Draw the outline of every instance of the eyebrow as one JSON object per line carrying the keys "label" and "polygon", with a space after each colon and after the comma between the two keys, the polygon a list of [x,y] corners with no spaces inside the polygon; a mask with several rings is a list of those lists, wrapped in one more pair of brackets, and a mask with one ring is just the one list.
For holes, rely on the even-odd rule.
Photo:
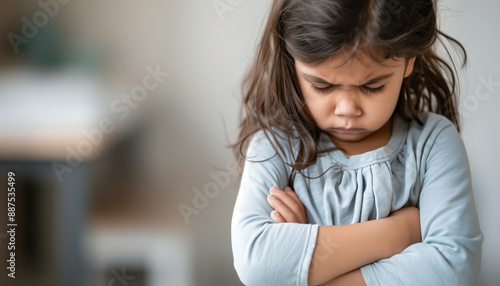
{"label": "eyebrow", "polygon": [[[388,78],[392,77],[395,73],[389,73],[391,74],[386,74],[378,76],[369,80],[360,86],[364,86],[373,84],[378,83]],[[301,73],[303,77],[309,80],[310,81],[321,84],[330,85],[336,85],[329,82],[319,77],[303,73]]]}

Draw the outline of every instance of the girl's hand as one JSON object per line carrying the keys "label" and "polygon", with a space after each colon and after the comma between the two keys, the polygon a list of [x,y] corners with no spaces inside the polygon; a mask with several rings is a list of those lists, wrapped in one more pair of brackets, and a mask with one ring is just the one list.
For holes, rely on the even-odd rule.
{"label": "girl's hand", "polygon": [[268,204],[275,210],[270,213],[272,219],[277,223],[302,223],[307,224],[307,219],[305,209],[303,205],[294,191],[289,187],[285,187],[285,189],[281,190],[276,187],[271,187],[270,194],[267,199]]}

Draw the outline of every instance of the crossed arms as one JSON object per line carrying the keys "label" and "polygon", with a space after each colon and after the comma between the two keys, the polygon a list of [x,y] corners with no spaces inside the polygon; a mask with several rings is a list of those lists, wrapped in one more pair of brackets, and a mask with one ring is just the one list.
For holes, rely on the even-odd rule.
{"label": "crossed arms", "polygon": [[[318,235],[309,270],[308,285],[365,285],[361,272],[358,268],[365,265],[401,252],[410,245],[421,241],[420,221],[418,208],[413,207],[407,207],[393,213],[387,218],[350,225],[334,226],[319,226]],[[287,187],[283,190],[273,187],[270,191],[267,201],[274,210],[270,214],[272,219],[277,223],[307,223],[305,208],[297,195],[291,188]]]}

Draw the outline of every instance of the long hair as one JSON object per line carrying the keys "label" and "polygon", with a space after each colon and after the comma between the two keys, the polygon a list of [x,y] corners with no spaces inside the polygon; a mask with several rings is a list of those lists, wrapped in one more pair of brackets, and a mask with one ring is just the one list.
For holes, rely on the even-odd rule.
{"label": "long hair", "polygon": [[306,106],[298,84],[294,64],[294,59],[313,65],[346,51],[351,56],[362,47],[374,60],[381,61],[388,58],[402,57],[406,59],[415,58],[413,73],[404,79],[395,112],[407,121],[414,120],[420,123],[418,112],[427,111],[444,115],[459,128],[456,92],[458,88],[455,65],[451,59],[452,66],[436,54],[434,44],[444,38],[456,46],[463,56],[462,67],[466,62],[466,53],[464,47],[456,40],[440,31],[437,26],[435,0],[274,0],[254,62],[243,84],[243,107],[244,111],[237,140],[231,145],[241,167],[251,136],[260,130],[269,131],[264,132],[277,154],[284,154],[284,149],[288,146],[281,146],[276,137],[277,131],[287,137],[289,148],[293,139],[298,141],[298,147],[293,162],[286,162],[293,170],[289,180],[293,180],[293,172],[302,170],[315,163],[318,156],[329,150],[317,150],[322,131],[318,127]]}

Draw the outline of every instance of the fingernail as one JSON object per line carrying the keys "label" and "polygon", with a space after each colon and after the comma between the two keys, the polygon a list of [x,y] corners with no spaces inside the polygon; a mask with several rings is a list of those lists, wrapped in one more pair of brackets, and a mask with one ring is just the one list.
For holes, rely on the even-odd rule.
{"label": "fingernail", "polygon": [[285,191],[290,192],[292,192],[292,189],[291,188],[287,186],[286,188],[285,186]]}
{"label": "fingernail", "polygon": [[275,199],[277,198],[273,195],[270,195],[269,198],[274,200]]}
{"label": "fingernail", "polygon": [[280,216],[279,212],[275,211],[274,212],[276,216]]}
{"label": "fingernail", "polygon": [[280,190],[276,187],[272,187],[270,190],[271,193],[278,193],[279,191]]}

